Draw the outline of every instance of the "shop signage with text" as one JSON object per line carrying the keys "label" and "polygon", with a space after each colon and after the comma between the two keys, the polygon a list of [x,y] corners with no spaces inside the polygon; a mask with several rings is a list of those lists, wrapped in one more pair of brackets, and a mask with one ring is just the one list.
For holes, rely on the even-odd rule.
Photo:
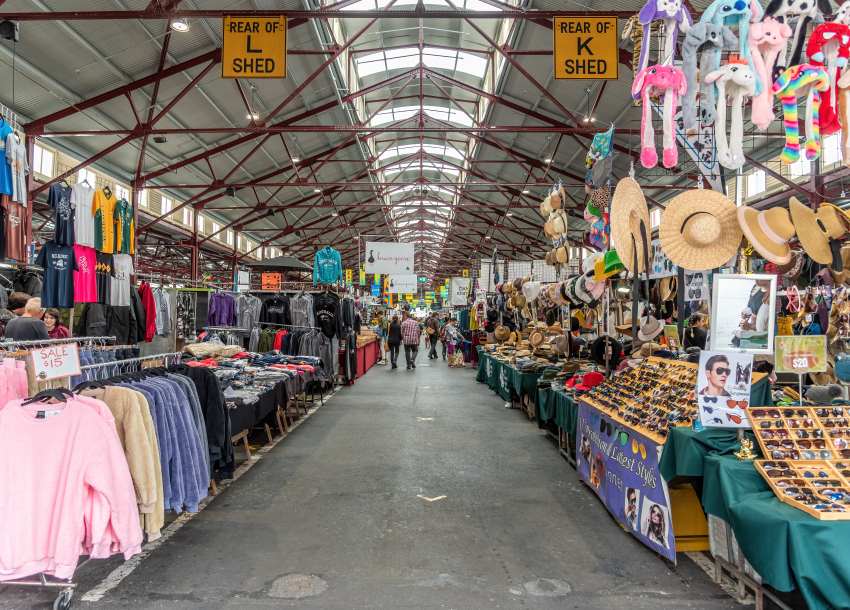
{"label": "shop signage with text", "polygon": [[35,378],[42,380],[50,380],[80,374],[80,365],[78,349],[76,343],[68,343],[30,350]]}
{"label": "shop signage with text", "polygon": [[259,17],[225,16],[223,20],[222,71],[222,78],[286,78],[286,44],[287,22],[286,17]]}
{"label": "shop signage with text", "polygon": [[617,34],[617,17],[555,17],[553,27],[553,44],[555,79],[618,79],[618,60],[619,52]]}
{"label": "shop signage with text", "polygon": [[777,373],[795,373],[801,375],[816,372],[823,372],[827,370],[827,351],[825,335],[793,335],[789,336],[776,336],[775,341],[775,364]]}

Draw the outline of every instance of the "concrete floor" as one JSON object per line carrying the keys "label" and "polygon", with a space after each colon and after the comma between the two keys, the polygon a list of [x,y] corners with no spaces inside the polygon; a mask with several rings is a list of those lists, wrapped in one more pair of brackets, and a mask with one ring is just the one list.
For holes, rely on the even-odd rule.
{"label": "concrete floor", "polygon": [[[474,379],[474,371],[448,369],[443,361],[429,362],[421,351],[416,372],[375,367],[353,387],[344,389],[211,504],[150,555],[99,602],[86,603],[78,599],[121,562],[95,562],[79,572],[81,587],[74,604],[76,608],[191,609],[233,608],[366,609],[580,609],[740,608],[684,555],[675,569],[623,532],[539,430]],[[1,608],[44,608],[53,596],[39,591],[23,592],[0,588]],[[442,496],[446,498],[431,503],[421,498]]]}

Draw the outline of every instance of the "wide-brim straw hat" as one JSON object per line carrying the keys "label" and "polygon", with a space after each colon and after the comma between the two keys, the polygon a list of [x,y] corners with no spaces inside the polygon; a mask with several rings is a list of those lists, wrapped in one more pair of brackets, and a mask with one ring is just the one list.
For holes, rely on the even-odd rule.
{"label": "wide-brim straw hat", "polygon": [[495,328],[494,335],[497,341],[502,342],[508,339],[510,335],[510,331],[508,327],[503,325],[500,325]]}
{"label": "wide-brim straw hat", "polygon": [[762,257],[771,262],[781,265],[785,265],[791,261],[791,249],[789,243],[796,233],[788,209],[776,207],[763,211],[758,211],[750,207],[740,207],[737,211],[739,226],[749,242]]}
{"label": "wide-brim straw hat", "polygon": [[563,202],[563,189],[554,189],[549,195],[551,207],[556,210],[561,209]]}
{"label": "wide-brim straw hat", "polygon": [[722,194],[708,189],[696,189],[683,192],[672,199],[668,204],[662,215],[659,231],[662,250],[673,263],[685,269],[698,271],[722,266],[734,256],[740,245],[742,234],[737,218],[737,209],[734,203]]}
{"label": "wide-brim straw hat", "polygon": [[566,214],[563,210],[558,210],[550,217],[552,224],[552,228],[555,235],[559,236],[567,234],[568,226],[568,218]]}
{"label": "wide-brim straw hat", "polygon": [[568,263],[569,259],[569,253],[568,249],[564,246],[559,246],[555,251],[555,261],[559,264],[564,264]]}
{"label": "wide-brim straw hat", "polygon": [[638,341],[650,341],[654,339],[663,332],[663,323],[653,316],[648,316],[642,320],[638,330],[637,337]]}
{"label": "wide-brim straw hat", "polygon": [[544,218],[549,218],[549,217],[553,210],[552,211],[551,201],[549,195],[541,201],[539,208],[540,215]]}
{"label": "wide-brim straw hat", "polygon": [[544,342],[545,338],[544,334],[538,330],[533,330],[529,336],[529,342],[532,347],[536,348],[540,346]]}
{"label": "wide-brim straw hat", "polygon": [[[619,181],[616,188],[612,199],[610,216],[611,232],[611,243],[618,253],[625,267],[630,271],[639,273],[645,271],[644,251],[648,251],[651,237],[651,229],[647,204],[639,184],[633,178],[627,177]],[[645,237],[641,232],[641,223],[645,229]]]}
{"label": "wide-brim straw hat", "polygon": [[845,243],[840,250],[840,254],[843,264],[843,269],[841,272],[830,269],[833,280],[836,284],[846,284],[850,279],[850,243]]}
{"label": "wide-brim straw hat", "polygon": [[[832,241],[840,239],[846,232],[846,227],[843,215],[834,205],[824,203],[820,205],[816,212],[795,198],[791,197],[789,207],[792,222],[795,228],[798,240],[810,258],[818,263],[831,266],[842,265],[841,256],[833,257]],[[839,272],[842,268],[835,267]]]}

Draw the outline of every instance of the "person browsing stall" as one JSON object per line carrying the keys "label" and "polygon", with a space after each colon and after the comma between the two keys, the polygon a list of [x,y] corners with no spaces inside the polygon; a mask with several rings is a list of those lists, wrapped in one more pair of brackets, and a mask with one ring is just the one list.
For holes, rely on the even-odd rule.
{"label": "person browsing stall", "polygon": [[48,308],[43,317],[43,321],[47,329],[49,338],[54,339],[68,338],[70,335],[69,329],[61,323],[61,319],[59,310],[55,308]]}
{"label": "person browsing stall", "polygon": [[30,298],[26,303],[23,314],[19,317],[8,321],[5,330],[5,335],[6,339],[16,341],[39,340],[44,340],[49,339],[47,328],[42,318],[41,298]]}

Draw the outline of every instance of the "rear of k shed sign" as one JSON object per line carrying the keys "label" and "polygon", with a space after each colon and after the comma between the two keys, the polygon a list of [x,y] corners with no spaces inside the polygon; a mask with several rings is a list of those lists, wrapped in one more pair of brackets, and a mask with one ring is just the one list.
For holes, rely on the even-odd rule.
{"label": "rear of k shed sign", "polygon": [[225,16],[222,23],[223,29],[222,62],[222,78],[284,78],[286,74],[286,45],[287,21],[284,16],[268,17]]}
{"label": "rear of k shed sign", "polygon": [[556,79],[618,79],[618,58],[617,17],[554,17],[553,29],[554,70]]}

